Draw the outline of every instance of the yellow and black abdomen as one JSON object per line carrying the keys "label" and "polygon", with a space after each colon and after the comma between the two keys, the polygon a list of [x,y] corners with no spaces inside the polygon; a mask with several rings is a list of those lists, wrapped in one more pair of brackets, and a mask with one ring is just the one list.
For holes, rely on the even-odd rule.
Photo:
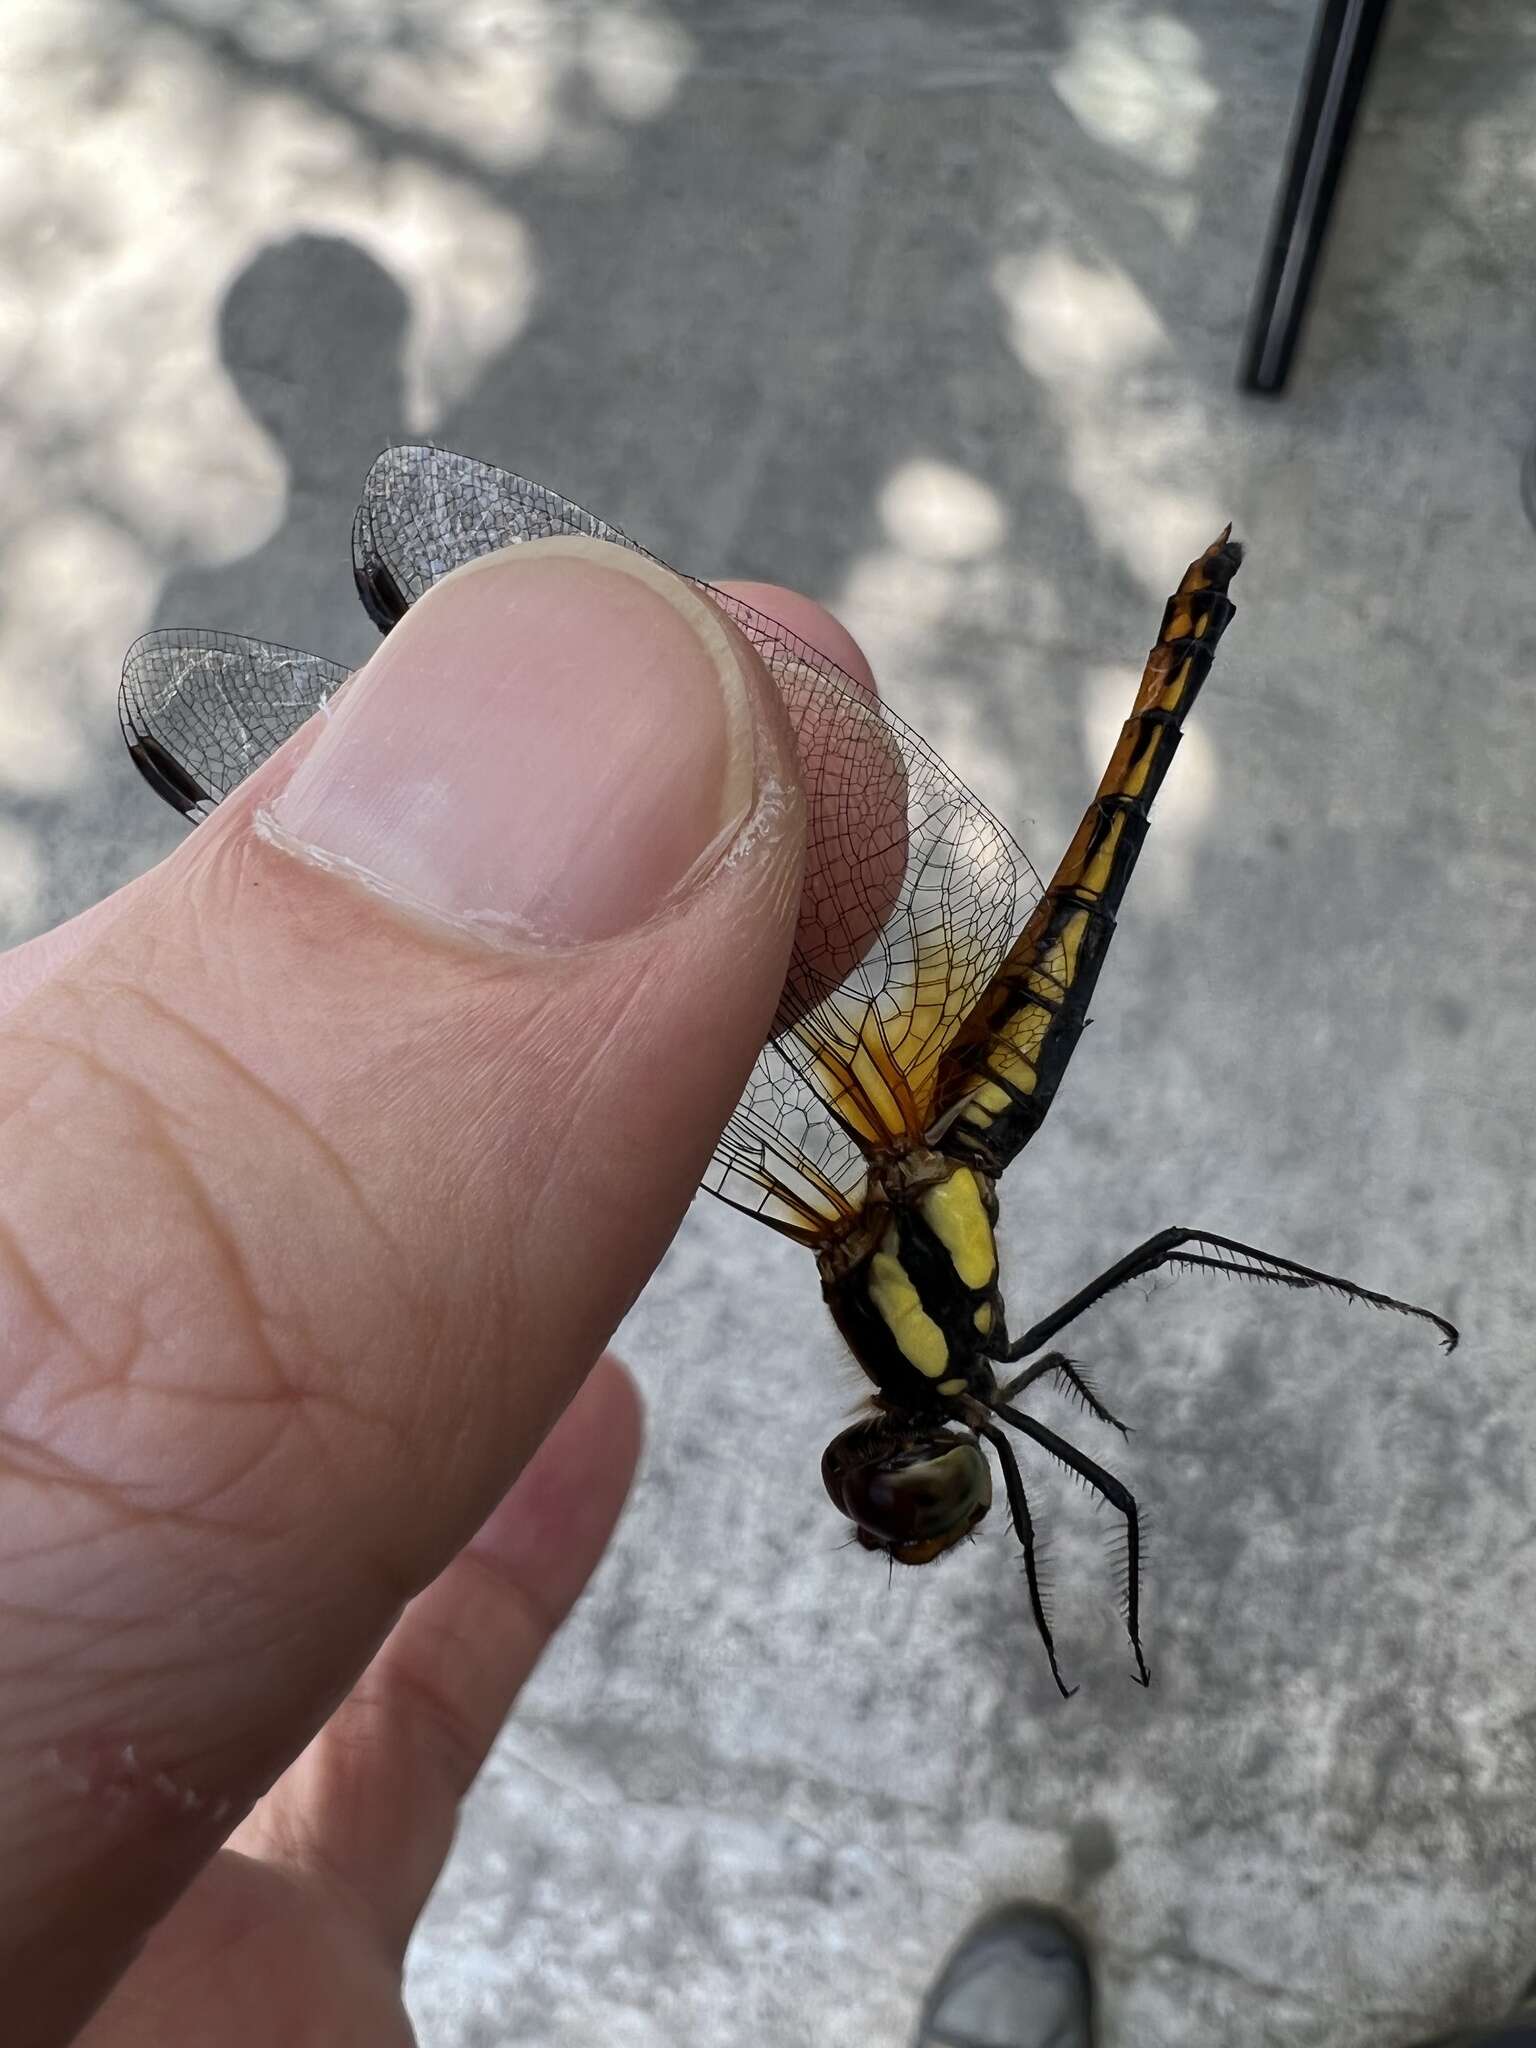
{"label": "yellow and black abdomen", "polygon": [[1087,1006],[1115,928],[1115,917],[1146,835],[1150,808],[1179,744],[1181,727],[1211,666],[1216,644],[1236,610],[1225,593],[1243,552],[1226,531],[1189,570],[1168,605],[1134,704],[1106,772],[1065,857],[991,987],[961,1029],[948,1054],[940,1082],[936,1142],[945,1153],[999,1174],[1039,1128],[1086,1022]]}
{"label": "yellow and black abdomen", "polygon": [[845,1270],[823,1269],[823,1288],[833,1316],[864,1371],[890,1401],[910,1409],[940,1408],[969,1390],[992,1387],[992,1374],[985,1357],[1004,1335],[995,1238],[996,1199],[989,1176],[957,1165],[941,1181],[886,1200],[869,1220],[883,1223],[869,1250]]}

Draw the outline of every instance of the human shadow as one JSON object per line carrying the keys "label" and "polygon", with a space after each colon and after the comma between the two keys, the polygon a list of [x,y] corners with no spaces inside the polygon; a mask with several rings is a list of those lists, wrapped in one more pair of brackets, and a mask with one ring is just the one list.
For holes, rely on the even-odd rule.
{"label": "human shadow", "polygon": [[281,519],[260,548],[226,563],[182,565],[167,579],[154,610],[155,625],[217,628],[296,645],[352,664],[364,658],[376,638],[353,599],[349,565],[350,528],[361,479],[381,446],[401,433],[403,348],[409,309],[403,288],[367,252],[343,238],[303,233],[265,247],[233,281],[221,302],[218,323],[220,357],[248,412],[277,450],[287,478]]}

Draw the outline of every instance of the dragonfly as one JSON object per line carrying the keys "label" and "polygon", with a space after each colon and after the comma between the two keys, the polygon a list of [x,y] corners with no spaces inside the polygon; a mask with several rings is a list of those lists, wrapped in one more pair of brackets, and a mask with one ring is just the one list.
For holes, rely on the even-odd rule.
{"label": "dragonfly", "polygon": [[[824,1487],[860,1546],[907,1566],[928,1564],[971,1536],[994,1502],[989,1449],[999,1466],[1033,1620],[1057,1688],[1068,1697],[1042,1585],[1035,1525],[1012,1432],[1071,1471],[1124,1521],[1122,1613],[1139,1683],[1151,1682],[1140,1634],[1142,1523],[1135,1495],[1103,1465],[1020,1403],[1042,1381],[1073,1396],[1097,1422],[1129,1436],[1081,1366],[1053,1343],[1110,1292],[1169,1268],[1331,1294],[1428,1323],[1454,1349],[1457,1329],[1433,1311],[1206,1229],[1167,1227],[1128,1252],[1059,1305],[1010,1336],[997,1250],[998,1182],[1042,1126],[1079,1039],[1158,792],[1234,606],[1227,592],[1243,556],[1228,527],[1191,565],[1167,605],[1132,705],[1103,777],[1049,883],[1043,883],[1012,836],[917,734],[834,661],[740,598],[688,577],[745,634],[780,690],[796,728],[807,801],[806,862],[796,941],[772,1029],[710,1163],[703,1187],[812,1251],[833,1321],[871,1386],[863,1413],[831,1441],[821,1462]],[[158,794],[191,821],[201,819],[289,739],[349,680],[346,668],[300,650],[220,633],[168,629],[140,638],[124,662],[119,718],[132,759]],[[424,593],[457,568],[495,550],[573,534],[629,549],[639,544],[554,491],[472,458],[429,446],[390,446],[371,467],[353,523],[353,572],[371,620],[387,634]]]}

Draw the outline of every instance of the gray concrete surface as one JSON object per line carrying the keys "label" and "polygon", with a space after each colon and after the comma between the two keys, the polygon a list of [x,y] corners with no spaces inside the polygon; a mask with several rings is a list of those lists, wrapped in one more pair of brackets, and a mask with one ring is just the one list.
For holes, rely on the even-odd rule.
{"label": "gray concrete surface", "polygon": [[1153,1519],[1145,1628],[1155,1688],[1133,1687],[1103,1547],[1109,1525],[1049,1471],[1034,1473],[1054,1541],[1058,1637],[1081,1694],[1054,1696],[1000,1525],[957,1562],[897,1581],[841,1543],[815,1464],[854,1394],[803,1253],[702,1200],[623,1334],[653,1416],[643,1482],[613,1553],[499,1747],[411,1959],[412,2008],[431,2047],[901,2048],[927,1976],[975,1911],[1017,1891],[1070,1903],[1099,1944],[1109,2048],[1382,2046],[1499,2004],[1536,1958],[1536,1533],[1529,1488],[1535,548],[1515,483],[1536,419],[1531,313],[1536,25],[1515,0],[1405,0],[1391,28],[1293,392],[1278,406],[1240,400],[1231,379],[1310,21],[1306,2],[672,0],[641,11],[536,0],[485,10],[173,0],[22,0],[6,12],[0,80],[0,902],[17,938],[94,899],[178,837],[118,754],[112,699],[121,649],[149,623],[205,621],[357,658],[370,643],[345,570],[352,491],[383,441],[424,434],[558,484],[690,569],[795,582],[843,610],[906,712],[1050,864],[1090,785],[1171,577],[1229,515],[1252,544],[1236,623],[1161,808],[1087,1039],[1050,1125],[1005,1188],[1004,1246],[1016,1314],[1052,1301],[1157,1225],[1199,1221],[1442,1305],[1464,1325],[1454,1360],[1395,1319],[1186,1278],[1104,1308],[1077,1347],[1139,1432],[1117,1461]]}

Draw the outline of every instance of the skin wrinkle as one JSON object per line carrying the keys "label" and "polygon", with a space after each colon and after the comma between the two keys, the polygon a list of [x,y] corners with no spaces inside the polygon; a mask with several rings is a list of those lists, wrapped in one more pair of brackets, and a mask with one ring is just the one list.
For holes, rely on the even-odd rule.
{"label": "skin wrinkle", "polygon": [[6,1026],[6,1038],[20,1044],[31,1044],[45,1056],[34,1079],[20,1080],[17,1063],[9,1063],[6,1078],[11,1084],[0,1101],[0,1130],[25,1112],[38,1110],[45,1090],[53,1082],[52,1059],[72,1053],[74,1049],[70,1042],[54,1039],[42,1031],[24,1032],[11,1025]]}
{"label": "skin wrinkle", "polygon": [[[48,1488],[58,1486],[91,1501],[94,1506],[112,1511],[120,1525],[142,1520],[140,1512],[125,1502],[121,1486],[86,1470],[55,1447],[30,1436],[23,1437],[12,1431],[0,1429],[0,1484],[9,1476],[14,1483]],[[49,1554],[46,1547],[4,1552],[6,1559]],[[28,1467],[40,1459],[52,1468],[42,1472]],[[91,1537],[69,1539],[71,1545],[82,1540],[95,1540]]]}
{"label": "skin wrinkle", "polygon": [[[421,1348],[434,1354],[439,1352],[439,1337],[451,1345],[456,1358],[461,1354],[462,1333],[459,1329],[445,1330],[441,1315],[434,1312],[428,1320],[428,1334]],[[406,1091],[424,1083],[435,1092],[441,1089],[442,1057],[434,1052],[430,1074],[421,1074],[421,1062],[404,1061],[400,1063],[406,1075]],[[470,974],[464,977],[471,987],[501,979],[506,975],[508,963],[488,958],[475,963]],[[477,1321],[486,1326],[494,1325],[503,1314],[516,1314],[516,1306],[503,1307],[493,1300],[486,1302]],[[471,1184],[460,1199],[479,1201],[479,1190]],[[475,1230],[467,1226],[460,1240],[467,1244],[473,1242]],[[556,1010],[558,999],[551,993],[546,1006],[552,1013]],[[381,1064],[388,1072],[392,1065],[387,1052]],[[494,1090],[489,1091],[491,1112],[495,1109]],[[427,1189],[426,1200],[435,1201],[434,1191]],[[402,1258],[392,1257],[391,1264],[397,1268]],[[390,1107],[387,1102],[382,1107],[386,1117]],[[504,1040],[506,1035],[503,1027],[500,1037]]]}
{"label": "skin wrinkle", "polygon": [[541,1642],[551,1638],[561,1624],[562,1609],[544,1604],[535,1585],[520,1576],[493,1551],[470,1545],[462,1555],[490,1581],[493,1591],[503,1596],[511,1596],[517,1612],[516,1621],[529,1623],[528,1633]]}
{"label": "skin wrinkle", "polygon": [[[414,1725],[424,1729],[434,1742],[441,1742],[456,1786],[471,1783],[482,1758],[482,1747],[462,1714],[456,1710],[447,1688],[437,1683],[428,1660],[402,1656],[389,1659],[388,1672],[379,1678],[377,1710],[385,1722],[397,1711],[398,1703],[391,1695],[403,1695],[414,1713]],[[451,1628],[436,1630],[437,1639],[451,1650],[458,1646]]]}
{"label": "skin wrinkle", "polygon": [[[369,1202],[347,1159],[330,1143],[303,1112],[234,1053],[224,1041],[195,1023],[192,1018],[144,985],[113,980],[80,992],[78,1000],[88,1022],[99,1005],[107,1005],[118,1018],[124,1004],[135,1003],[168,1032],[173,1043],[180,1037],[205,1056],[213,1069],[217,1093],[220,1077],[226,1077],[277,1117],[279,1127],[296,1130],[305,1154],[318,1154],[320,1164],[349,1199],[352,1211],[380,1241],[383,1270],[394,1271],[406,1255],[382,1217]],[[101,1062],[102,1077],[135,1092],[150,1103],[157,1122],[188,1122],[187,1113],[176,1105],[147,1095],[125,1072]],[[261,1004],[251,999],[248,1014],[259,1022],[267,1006],[263,987]],[[205,959],[230,959],[228,947],[205,948]],[[56,1050],[89,1059],[83,1047],[58,1044]],[[204,891],[192,890],[187,896],[193,910],[199,909]],[[237,976],[242,956],[233,955]],[[26,1034],[18,1031],[14,1035],[25,1043]]]}
{"label": "skin wrinkle", "polygon": [[[589,1004],[587,1018],[598,1027],[596,1039],[588,1039],[578,1066],[568,1052],[568,1036],[554,1045],[555,1066],[570,1066],[570,1074],[550,1096],[550,1115],[556,1131],[559,1124],[559,1104],[566,1088],[583,1086],[591,1075],[602,1075],[609,1060],[625,1038],[645,1036],[645,1021],[657,1011],[658,997],[651,978],[663,971],[642,960],[637,978],[613,982],[594,993],[598,1002],[617,994],[620,1006],[605,1018]],[[615,1186],[615,1174],[626,1176],[636,1153],[623,1122],[630,1105],[622,1098],[611,1106],[616,1120],[613,1146],[600,1153],[594,1148],[590,1157],[571,1161],[567,1149],[551,1143],[551,1160],[563,1169],[578,1168],[584,1177],[576,1185],[578,1201],[584,1206],[591,1197],[604,1198],[604,1207],[623,1199],[633,1200],[639,1191]],[[669,961],[666,972],[673,977],[685,977],[699,963],[685,957]],[[696,1182],[702,1174],[708,1155],[701,1139],[698,1159],[689,1163],[690,1178]],[[679,1061],[686,1063],[687,1051],[679,1042],[685,1018],[674,1031],[671,1039]],[[721,1122],[735,1105],[735,1094],[718,1105]],[[765,1016],[762,1027],[765,1036],[769,1019]]]}
{"label": "skin wrinkle", "polygon": [[[488,1074],[463,1152],[471,1171],[423,1194],[454,1222],[442,1233],[449,1246],[473,1247],[487,1205],[504,1216],[494,1292],[485,1289],[484,1269],[477,1264],[467,1291],[448,1274],[446,1291],[458,1293],[457,1312],[473,1306],[472,1342],[490,1338],[503,1349],[507,1329],[520,1331],[530,1352],[546,1341],[530,1308],[544,1292],[527,1273],[529,1259],[540,1264],[549,1250],[538,1221],[542,1209],[569,1216],[626,1203],[615,1168],[622,1165],[620,1135],[600,1158],[586,1160],[566,1142],[570,1100],[589,1098],[612,1056],[653,1006],[648,975],[594,973],[578,995],[591,1032],[579,1052],[573,1051],[569,1023],[572,995],[568,978],[553,975],[543,987],[530,975],[513,1045],[496,1007],[467,1021],[465,1035],[478,1069]],[[434,1366],[440,1358],[451,1370],[462,1358],[466,1333],[457,1321],[451,1329],[439,1324],[426,1350]],[[523,1169],[524,1156],[547,1160],[547,1177],[534,1183]],[[498,1376],[509,1402],[518,1396],[518,1374],[512,1369]],[[502,1131],[511,1125],[519,1132],[519,1153],[510,1155]],[[422,1079],[435,1089],[442,1087],[440,1069]]]}
{"label": "skin wrinkle", "polygon": [[[9,1706],[22,1752],[49,1736],[57,1736],[69,1729],[72,1709],[81,1708],[83,1725],[89,1728],[104,1678],[115,1687],[145,1688],[158,1693],[182,1678],[194,1679],[205,1670],[206,1657],[165,1658],[136,1662],[129,1658],[89,1658],[61,1649],[48,1668],[50,1677],[55,1668],[73,1681],[72,1685],[52,1684],[42,1704],[46,1715],[38,1727],[28,1731],[23,1714],[24,1699],[20,1694]],[[147,1627],[153,1628],[158,1617],[142,1614],[132,1617],[120,1632],[130,1641]],[[153,1733],[144,1733],[149,1716],[143,1708],[134,1710],[138,1747],[148,1749],[154,1741]]]}
{"label": "skin wrinkle", "polygon": [[[200,1500],[194,1513],[184,1502],[179,1509],[160,1508],[159,1512],[148,1516],[127,1488],[107,1483],[96,1475],[84,1475],[52,1446],[46,1447],[52,1467],[47,1481],[58,1484],[62,1478],[73,1487],[89,1492],[99,1513],[104,1506],[118,1525],[149,1520],[161,1528],[195,1526],[206,1520],[206,1501]],[[195,1192],[205,1217],[205,1236],[228,1254],[235,1252],[215,1210],[208,1204],[200,1185],[185,1189],[190,1170],[178,1147],[167,1142],[159,1146],[173,1165],[182,1169],[183,1192]],[[143,1091],[82,1053],[80,1048],[70,1048],[74,1061],[105,1076],[116,1092],[155,1112],[159,1108]],[[168,1669],[163,1651],[157,1648],[154,1658],[138,1673],[131,1664],[118,1663],[113,1674],[120,1682],[138,1677],[150,1679],[156,1686],[165,1684]],[[53,1689],[53,1707],[67,1711],[75,1702],[69,1697],[72,1690],[82,1695],[81,1704],[92,1704],[94,1689],[81,1672],[81,1683],[60,1696],[56,1685]],[[66,1645],[60,1645],[56,1653],[36,1661],[39,1672],[57,1664],[66,1667],[79,1660],[70,1658]],[[79,1551],[100,1536],[99,1529],[73,1538],[68,1547]],[[286,1375],[276,1370],[276,1360],[267,1378],[291,1392]],[[272,1443],[254,1448],[249,1465],[257,1464],[272,1448]],[[226,1259],[223,1284],[228,1287],[230,1262],[240,1272],[238,1256]],[[186,1664],[188,1675],[195,1675],[201,1660],[193,1659]],[[43,1454],[45,1447],[34,1442],[30,1450],[33,1457]],[[233,1482],[228,1472],[221,1479],[224,1488]],[[398,1572],[385,1575],[387,1584],[398,1578]],[[38,1476],[34,1471],[26,1476],[35,1483]],[[19,1619],[23,1610],[12,1609]]]}
{"label": "skin wrinkle", "polygon": [[[147,1681],[153,1692],[163,1690],[167,1679],[198,1679],[208,1669],[208,1646],[206,1641],[194,1644],[179,1656],[156,1646],[152,1659],[138,1663],[122,1658],[94,1664],[72,1657],[69,1667],[77,1682],[77,1693],[51,1694],[51,1706],[72,1705],[77,1700],[91,1707],[98,1703],[100,1676],[109,1675],[116,1681]],[[280,1648],[283,1639],[309,1612],[301,1593],[296,1593],[289,1605],[262,1616],[267,1625],[264,1636],[255,1639],[244,1629],[241,1636],[242,1652],[256,1662],[268,1648]],[[130,1638],[147,1626],[154,1630],[164,1619],[157,1610],[128,1616],[112,1630]],[[185,1769],[217,1753],[218,1745],[211,1742],[206,1750],[183,1746],[181,1766]],[[99,1636],[102,1632],[89,1617],[81,1623]],[[15,1735],[14,1725],[7,1725],[7,1734]],[[56,1727],[41,1732],[58,1732]]]}
{"label": "skin wrinkle", "polygon": [[[4,1561],[12,1564],[29,1562],[36,1563],[62,1556],[115,1539],[124,1523],[136,1523],[138,1515],[125,1509],[121,1500],[114,1491],[109,1496],[101,1482],[86,1480],[59,1480],[59,1484],[67,1484],[72,1494],[91,1497],[91,1505],[108,1511],[113,1518],[103,1526],[70,1531],[54,1540],[27,1544],[8,1544],[3,1553]],[[171,1518],[166,1517],[167,1525],[172,1525]]]}
{"label": "skin wrinkle", "polygon": [[[237,1293],[252,1311],[248,1319],[254,1329],[261,1325],[254,1292],[246,1279],[232,1241],[211,1210],[204,1191],[168,1127],[168,1114],[156,1096],[147,1088],[84,1047],[39,1039],[18,1032],[15,1036],[22,1043],[51,1050],[58,1061],[73,1066],[105,1084],[108,1094],[139,1108],[142,1120],[140,1127],[157,1159],[173,1170],[173,1187],[207,1223],[206,1242],[223,1250]],[[95,1354],[76,1331],[70,1337],[87,1359],[105,1374],[108,1363]],[[112,1375],[126,1384],[131,1383],[133,1359],[139,1348],[118,1364]]]}
{"label": "skin wrinkle", "polygon": [[[286,1125],[296,1132],[303,1151],[319,1153],[320,1161],[350,1199],[353,1210],[378,1237],[385,1255],[385,1271],[393,1270],[393,1262],[403,1259],[404,1251],[367,1199],[348,1162],[297,1107],[264,1081],[226,1046],[146,990],[140,990],[139,999],[150,1014],[175,1032],[184,1033],[238,1084],[242,1084],[266,1108],[277,1113],[280,1129]],[[178,1113],[164,1105],[163,1114],[170,1118]]]}
{"label": "skin wrinkle", "polygon": [[[159,1501],[137,1505],[141,1522],[206,1534],[236,1533],[245,1539],[258,1538],[265,1532],[252,1526],[246,1514],[228,1518],[217,1513],[218,1506],[256,1477],[285,1447],[290,1414],[287,1404],[283,1404],[283,1413],[273,1416],[271,1429],[235,1462],[210,1478],[206,1487],[190,1494],[171,1507]],[[130,1500],[137,1489],[131,1481],[121,1489]]]}
{"label": "skin wrinkle", "polygon": [[[36,1620],[52,1630],[75,1630],[82,1638],[86,1653],[117,1637],[129,1637],[146,1628],[155,1631],[163,1620],[157,1600],[135,1611],[108,1616],[102,1612],[102,1591],[116,1582],[110,1568],[104,1578],[93,1579],[91,1612],[74,1614],[55,1605],[42,1608],[10,1599],[0,1604],[0,1612],[15,1620]],[[70,1659],[88,1696],[93,1688],[95,1672],[105,1669],[120,1677],[152,1677],[157,1680],[180,1667],[193,1674],[204,1667],[207,1646],[201,1645],[184,1660],[167,1659],[157,1647],[153,1661],[140,1667],[118,1655],[101,1661],[71,1653]],[[271,1618],[274,1640],[293,1623],[295,1605],[302,1610],[301,1600]],[[143,1575],[141,1568],[119,1576],[125,1579],[127,1593],[143,1598],[138,1585]],[[11,1674],[30,1668],[18,1661],[13,1644],[7,1667]],[[164,1560],[170,1568],[180,1570],[183,1561],[172,1554]],[[14,1720],[4,1723],[14,1733]]]}
{"label": "skin wrinkle", "polygon": [[[170,1529],[184,1529],[199,1535],[222,1532],[231,1526],[206,1514],[204,1499],[174,1505],[158,1503],[150,1509],[132,1498],[135,1483],[112,1481],[74,1467],[43,1481],[44,1485],[57,1485],[73,1495],[88,1498],[93,1505],[112,1510],[118,1518],[115,1528],[82,1532],[62,1540],[58,1546],[37,1546],[21,1550],[5,1549],[0,1555],[5,1563],[52,1554],[53,1550],[77,1549],[119,1533],[123,1526],[138,1527],[150,1523]],[[39,1449],[34,1439],[27,1439],[24,1448]],[[53,1453],[61,1465],[70,1466],[61,1454]],[[24,1474],[20,1477],[35,1479],[36,1475]],[[0,1447],[9,1440],[0,1436]],[[244,1534],[259,1534],[246,1528]],[[212,1491],[206,1499],[218,1497]],[[228,1482],[221,1482],[220,1492]]]}
{"label": "skin wrinkle", "polygon": [[[633,1032],[636,1018],[644,1019],[653,1006],[646,976],[637,983],[615,988],[621,999],[611,1013],[595,1021],[592,1006],[587,1009],[589,1027],[597,1021],[596,1036],[586,1038],[579,1061],[571,1052],[567,1011],[552,1002],[536,1022],[548,1024],[547,1058],[536,1058],[532,1067],[549,1079],[529,1145],[530,1154],[547,1160],[548,1177],[540,1189],[531,1188],[517,1161],[510,1161],[503,1186],[514,1192],[525,1192],[531,1201],[555,1197],[560,1212],[572,1214],[600,1213],[621,1197],[615,1179],[627,1164],[622,1132],[613,1131],[613,1143],[600,1154],[588,1148],[573,1148],[561,1142],[562,1106],[575,1090],[589,1091],[591,1075],[601,1077],[614,1053]],[[621,1321],[643,1284],[642,1280],[616,1308],[615,1322]],[[515,1237],[509,1236],[509,1258],[516,1261]],[[515,1321],[502,1327],[527,1328],[527,1322]],[[620,1051],[617,1062],[620,1071],[628,1064]],[[540,1127],[546,1120],[550,1127],[547,1139]],[[547,1048],[535,1040],[537,1055]]]}
{"label": "skin wrinkle", "polygon": [[56,1300],[24,1251],[19,1238],[10,1228],[4,1214],[0,1211],[0,1301],[14,1293],[24,1295],[35,1315],[57,1335],[71,1342],[79,1342],[62,1307]]}
{"label": "skin wrinkle", "polygon": [[[156,1155],[173,1170],[175,1190],[202,1220],[201,1245],[219,1254],[219,1291],[235,1295],[234,1321],[247,1332],[253,1348],[244,1362],[263,1371],[264,1388],[251,1399],[311,1407],[317,1402],[329,1402],[361,1423],[383,1424],[385,1420],[332,1389],[346,1382],[338,1377],[326,1391],[309,1372],[301,1385],[269,1337],[270,1315],[249,1272],[237,1242],[167,1123],[177,1120],[150,1090],[78,1046],[67,1049],[75,1062],[139,1108],[155,1137]],[[317,1150],[359,1215],[375,1229],[389,1251],[395,1250],[388,1235],[378,1224],[347,1165],[296,1110],[225,1049],[180,1014],[144,992],[138,999],[160,1022],[188,1038],[237,1084],[243,1081],[267,1107],[277,1109],[284,1128],[296,1128],[302,1141]],[[131,1387],[135,1381],[132,1358],[119,1372],[120,1382]],[[186,1398],[195,1400],[199,1390],[188,1388]]]}
{"label": "skin wrinkle", "polygon": [[[54,1453],[61,1465],[73,1466],[73,1477],[69,1471],[56,1475],[56,1483],[115,1502],[129,1523],[155,1522],[168,1527],[186,1527],[201,1533],[225,1527],[209,1513],[210,1505],[257,1470],[275,1438],[275,1431],[262,1446],[253,1445],[249,1456],[232,1470],[224,1473],[202,1493],[192,1494],[175,1503],[158,1500],[150,1507],[137,1497],[150,1483],[142,1480],[107,1480],[100,1475],[87,1473],[60,1453]],[[72,1407],[103,1398],[105,1389],[94,1387],[62,1395],[55,1404],[49,1419],[57,1423]],[[131,1409],[139,1391],[130,1376],[117,1384]],[[177,1405],[195,1405],[202,1397],[198,1389],[178,1389]],[[251,1406],[269,1405],[272,1397],[252,1398]],[[13,1431],[3,1441],[18,1442]]]}

